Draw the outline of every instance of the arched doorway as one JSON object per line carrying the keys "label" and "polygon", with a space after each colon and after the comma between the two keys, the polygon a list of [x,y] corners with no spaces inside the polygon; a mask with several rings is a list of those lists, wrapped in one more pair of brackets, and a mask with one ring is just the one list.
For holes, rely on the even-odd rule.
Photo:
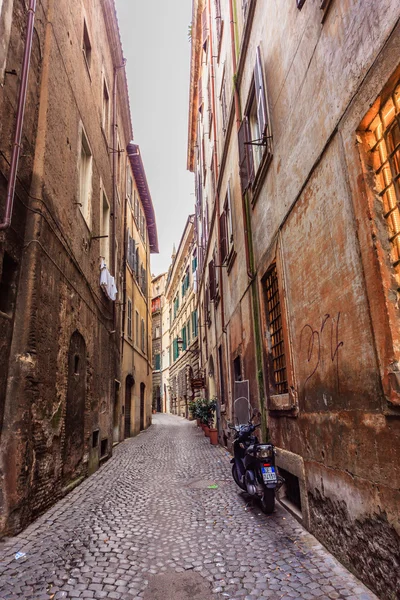
{"label": "arched doorway", "polygon": [[85,411],[86,381],[87,361],[86,346],[83,336],[76,330],[71,337],[68,354],[68,376],[66,400],[65,433],[63,455],[63,476],[67,479],[71,479],[83,457],[84,451],[84,425]]}
{"label": "arched doorway", "polygon": [[156,389],[156,408],[157,412],[162,412],[161,399],[161,393],[160,386],[157,386]]}
{"label": "arched doorway", "polygon": [[134,383],[134,378],[130,374],[126,377],[125,386],[125,398],[124,421],[124,439],[131,437],[131,422],[132,400],[132,390]]}
{"label": "arched doorway", "polygon": [[214,363],[213,358],[211,355],[209,359],[208,370],[208,384],[209,398],[211,399],[215,397],[216,395],[215,375],[214,372]]}
{"label": "arched doorway", "polygon": [[145,384],[141,382],[140,387],[140,430],[141,432],[144,428],[145,408]]}

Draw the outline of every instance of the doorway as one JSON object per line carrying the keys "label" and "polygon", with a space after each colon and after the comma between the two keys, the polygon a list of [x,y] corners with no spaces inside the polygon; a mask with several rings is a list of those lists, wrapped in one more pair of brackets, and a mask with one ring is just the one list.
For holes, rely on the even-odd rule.
{"label": "doorway", "polygon": [[156,389],[156,408],[157,412],[162,412],[161,399],[161,393],[160,386],[157,386]]}
{"label": "doorway", "polygon": [[141,382],[140,387],[140,431],[144,430],[145,407],[145,384]]}
{"label": "doorway", "polygon": [[75,331],[71,337],[68,354],[68,377],[66,401],[65,432],[65,437],[63,453],[63,475],[65,479],[69,480],[74,477],[76,470],[83,457],[84,451],[84,428],[85,408],[86,386],[86,373],[87,369],[86,346],[84,339],[78,331]]}
{"label": "doorway", "polygon": [[125,399],[124,422],[124,439],[131,437],[131,421],[132,399],[132,390],[134,383],[134,378],[130,374],[126,377],[125,386]]}

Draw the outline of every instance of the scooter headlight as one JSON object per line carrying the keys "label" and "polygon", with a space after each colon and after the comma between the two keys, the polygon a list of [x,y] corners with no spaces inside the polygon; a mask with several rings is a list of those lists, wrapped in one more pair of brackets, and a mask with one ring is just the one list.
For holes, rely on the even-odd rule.
{"label": "scooter headlight", "polygon": [[272,446],[268,445],[259,445],[257,449],[256,454],[257,458],[269,458],[273,456],[273,450]]}

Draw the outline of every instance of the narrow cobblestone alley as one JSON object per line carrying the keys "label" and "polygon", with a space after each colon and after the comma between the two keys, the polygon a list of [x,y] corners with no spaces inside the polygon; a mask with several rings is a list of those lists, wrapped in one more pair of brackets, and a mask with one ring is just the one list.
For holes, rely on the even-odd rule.
{"label": "narrow cobblestone alley", "polygon": [[[211,446],[194,424],[170,415],[156,415],[151,429],[117,446],[112,459],[101,469],[29,527],[20,535],[5,542],[1,548],[0,600],[30,600],[90,598],[166,600],[257,599],[310,600],[317,599],[370,600],[376,598],[338,562],[280,506],[270,518],[242,495],[231,479],[229,457],[222,448]],[[218,484],[218,489],[209,489],[210,484]],[[25,555],[18,559],[14,556],[19,552]]]}

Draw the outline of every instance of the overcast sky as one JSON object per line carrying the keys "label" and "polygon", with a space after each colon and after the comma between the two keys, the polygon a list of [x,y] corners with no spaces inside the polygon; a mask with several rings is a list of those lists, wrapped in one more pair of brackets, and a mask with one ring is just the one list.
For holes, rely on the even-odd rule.
{"label": "overcast sky", "polygon": [[134,137],[135,143],[139,144],[156,214],[160,254],[151,256],[151,270],[155,276],[168,269],[173,243],[178,246],[188,215],[194,212],[194,175],[186,170],[190,52],[188,29],[191,19],[192,0],[174,0],[170,3],[163,0],[116,0],[124,55],[126,59]]}

